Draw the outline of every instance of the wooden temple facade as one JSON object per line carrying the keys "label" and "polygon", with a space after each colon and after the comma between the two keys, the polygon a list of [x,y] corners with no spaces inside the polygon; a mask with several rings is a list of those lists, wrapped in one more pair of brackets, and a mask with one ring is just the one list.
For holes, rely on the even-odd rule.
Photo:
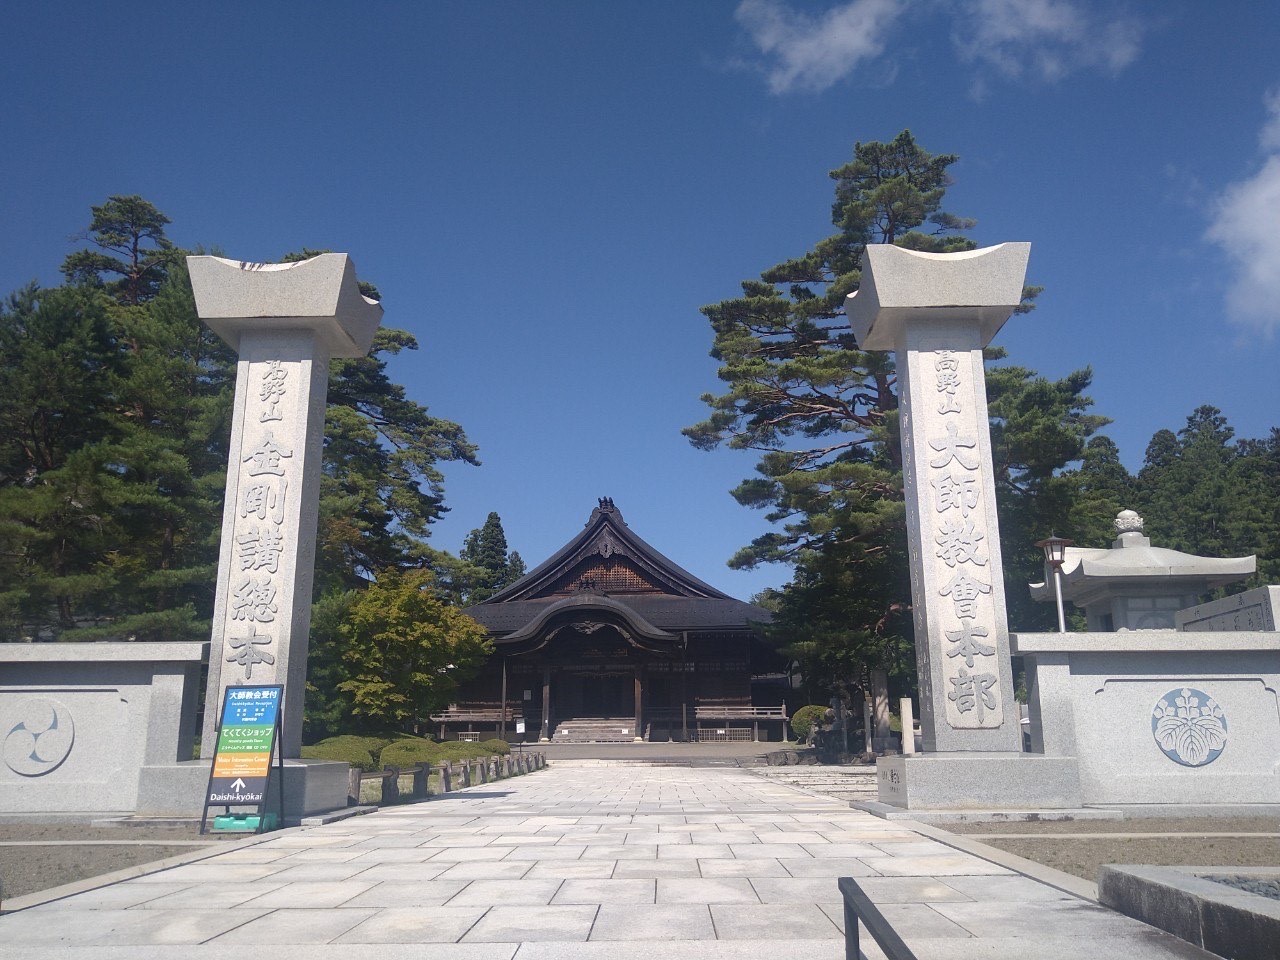
{"label": "wooden temple facade", "polygon": [[757,629],[771,619],[768,610],[731,598],[685,571],[632,532],[611,499],[603,498],[582,531],[546,561],[495,596],[464,611],[487,628],[496,650],[481,674],[463,688],[456,703],[434,718],[442,738],[500,735],[509,740],[556,742],[717,739],[782,739],[787,719],[785,661],[761,639]]}

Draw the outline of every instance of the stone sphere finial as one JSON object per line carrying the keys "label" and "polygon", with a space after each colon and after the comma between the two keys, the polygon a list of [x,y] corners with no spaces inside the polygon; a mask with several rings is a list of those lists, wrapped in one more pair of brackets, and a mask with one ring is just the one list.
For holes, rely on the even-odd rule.
{"label": "stone sphere finial", "polygon": [[1129,532],[1142,532],[1144,525],[1144,519],[1135,511],[1126,509],[1121,511],[1113,521],[1116,531],[1121,534]]}

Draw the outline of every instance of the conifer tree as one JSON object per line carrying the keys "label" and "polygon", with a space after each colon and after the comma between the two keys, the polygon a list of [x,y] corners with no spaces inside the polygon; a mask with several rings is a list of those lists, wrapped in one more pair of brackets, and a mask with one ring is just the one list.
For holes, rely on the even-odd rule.
{"label": "conifer tree", "polygon": [[[945,211],[942,205],[955,155],[929,153],[905,130],[889,142],[857,143],[852,161],[830,172],[836,190],[831,218],[837,231],[800,256],[786,261],[741,284],[743,295],[702,308],[714,331],[713,355],[726,392],[704,395],[711,416],[683,432],[698,449],[725,447],[758,451],[757,475],[732,491],[742,505],[767,511],[766,518],[782,527],[755,539],[730,560],[731,567],[749,567],[761,562],[795,562],[797,576],[780,601],[777,635],[809,636],[810,661],[833,686],[847,690],[857,678],[833,673],[837,664],[891,667],[885,660],[909,650],[909,597],[895,371],[890,353],[859,351],[843,311],[845,296],[858,288],[865,245],[884,242],[926,252],[957,252],[976,246],[963,234],[974,222]],[[1055,471],[1079,455],[1084,441],[1102,420],[1086,416],[1088,370],[1054,383],[1019,368],[994,368],[987,374],[997,443],[997,480],[1002,498],[1061,511],[1061,496],[1051,497]],[[1030,286],[1024,293],[1025,308],[1039,291]]]}

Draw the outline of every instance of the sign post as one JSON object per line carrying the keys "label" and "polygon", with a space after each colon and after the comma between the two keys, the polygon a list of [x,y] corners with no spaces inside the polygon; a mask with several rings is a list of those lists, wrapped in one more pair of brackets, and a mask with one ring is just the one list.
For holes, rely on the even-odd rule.
{"label": "sign post", "polygon": [[266,823],[265,808],[273,755],[276,756],[279,781],[279,820],[283,821],[284,804],[283,789],[283,752],[276,749],[281,738],[283,685],[247,685],[225,687],[213,761],[201,819],[201,834],[205,833],[209,808],[222,805],[229,815],[231,806],[253,806],[257,812],[256,832],[262,832]]}

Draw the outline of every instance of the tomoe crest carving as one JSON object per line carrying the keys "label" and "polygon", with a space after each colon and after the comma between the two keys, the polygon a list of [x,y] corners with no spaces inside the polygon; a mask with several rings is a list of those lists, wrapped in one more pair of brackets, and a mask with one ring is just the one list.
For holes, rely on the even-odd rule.
{"label": "tomoe crest carving", "polygon": [[1152,731],[1157,744],[1166,757],[1183,766],[1198,767],[1206,765],[1217,759],[1224,750],[1228,734],[1227,721],[1221,706],[1207,694],[1198,689],[1184,687],[1167,692],[1155,705],[1152,717]]}

